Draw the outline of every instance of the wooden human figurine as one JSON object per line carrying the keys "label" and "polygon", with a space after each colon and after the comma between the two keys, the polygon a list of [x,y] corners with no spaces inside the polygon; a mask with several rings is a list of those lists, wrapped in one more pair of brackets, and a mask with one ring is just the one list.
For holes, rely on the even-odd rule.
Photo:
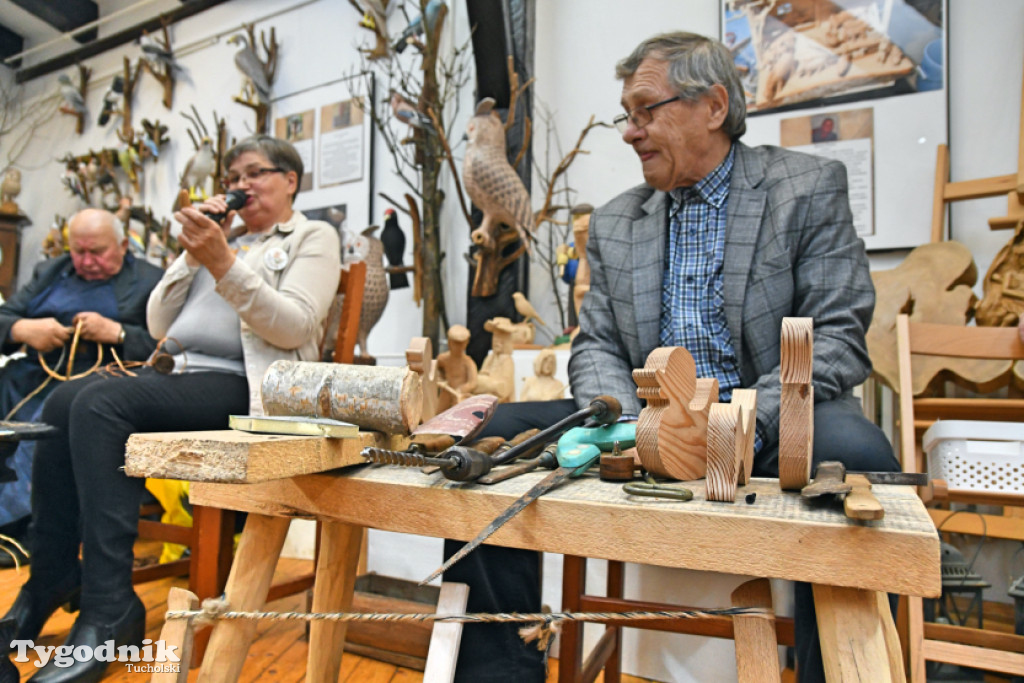
{"label": "wooden human figurine", "polygon": [[478,372],[474,361],[465,353],[470,337],[469,329],[461,325],[452,325],[448,331],[448,344],[449,350],[439,354],[436,360],[436,381],[441,390],[438,396],[437,409],[439,413],[457,404],[472,395],[476,387]]}
{"label": "wooden human figurine", "polygon": [[578,316],[583,297],[590,288],[590,269],[586,254],[590,216],[593,210],[592,206],[588,204],[583,204],[574,209],[573,225],[574,247],[578,261],[574,282],[573,299],[575,310]]}
{"label": "wooden human figurine", "polygon": [[550,349],[544,349],[536,357],[533,364],[534,376],[526,378],[519,400],[524,401],[549,401],[563,398],[565,385],[554,377],[557,361],[554,351]]}
{"label": "wooden human figurine", "polygon": [[512,358],[513,342],[512,336],[513,326],[510,320],[504,317],[496,317],[485,322],[484,329],[492,334],[492,350],[484,360],[477,377],[477,385],[473,392],[475,394],[490,394],[496,396],[501,403],[515,401],[515,378],[514,363]]}
{"label": "wooden human figurine", "polygon": [[406,353],[407,362],[410,369],[420,374],[423,398],[421,414],[421,419],[425,422],[438,414],[438,400],[437,367],[433,355],[431,339],[427,337],[414,337],[411,341]]}

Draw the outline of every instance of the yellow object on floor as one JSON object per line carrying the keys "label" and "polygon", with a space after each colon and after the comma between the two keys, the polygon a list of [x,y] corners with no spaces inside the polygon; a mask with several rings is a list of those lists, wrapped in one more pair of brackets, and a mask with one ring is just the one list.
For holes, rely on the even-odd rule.
{"label": "yellow object on floor", "polygon": [[[187,527],[191,527],[193,523],[192,516],[185,506],[189,491],[189,485],[187,481],[163,479],[146,478],[146,487],[162,506],[164,511],[161,517],[161,522]],[[164,543],[159,562],[164,563],[175,561],[181,558],[187,546],[170,543]]]}

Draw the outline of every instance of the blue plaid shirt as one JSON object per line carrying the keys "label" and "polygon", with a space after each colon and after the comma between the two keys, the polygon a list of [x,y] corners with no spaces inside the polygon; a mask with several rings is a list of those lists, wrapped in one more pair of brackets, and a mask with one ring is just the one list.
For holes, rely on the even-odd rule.
{"label": "blue plaid shirt", "polygon": [[[729,187],[734,163],[735,151],[731,148],[729,154],[714,170],[692,187],[672,189],[667,268],[664,272],[660,329],[661,346],[682,346],[690,352],[695,361],[697,377],[716,378],[719,384],[719,401],[731,401],[732,390],[741,386],[739,366],[724,311],[723,268]],[[762,440],[758,434],[756,449],[760,449]]]}

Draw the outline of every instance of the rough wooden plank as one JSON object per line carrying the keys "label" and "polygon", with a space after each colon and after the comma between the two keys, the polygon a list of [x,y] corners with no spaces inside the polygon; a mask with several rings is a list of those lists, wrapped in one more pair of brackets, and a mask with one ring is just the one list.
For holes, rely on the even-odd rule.
{"label": "rough wooden plank", "polygon": [[324,471],[365,462],[360,453],[363,448],[371,446],[388,448],[401,444],[401,440],[391,439],[377,432],[361,432],[357,438],[337,439],[313,437],[258,434],[228,430],[221,431],[150,433],[133,434],[127,441],[125,471],[130,476],[232,483],[250,483]]}
{"label": "rough wooden plank", "polygon": [[263,408],[268,415],[299,415],[330,418],[359,425],[362,429],[395,434],[407,434],[420,423],[423,404],[421,376],[408,368],[336,364],[281,360],[271,364],[262,381]]}
{"label": "rough wooden plank", "polygon": [[[458,623],[445,623],[435,622],[429,648],[424,676],[424,681],[443,683],[454,679],[455,669],[464,624]],[[443,582],[436,610],[438,614],[464,614],[467,605],[469,588],[465,583]]]}
{"label": "rough wooden plank", "polygon": [[822,656],[827,680],[836,682],[855,681],[866,683],[896,682],[905,680],[901,666],[895,672],[890,664],[890,654],[886,633],[893,620],[887,606],[884,611],[880,609],[880,601],[874,592],[814,584],[813,589]]}
{"label": "rough wooden plank", "polygon": [[[580,556],[729,573],[741,570],[756,575],[935,597],[940,594],[938,533],[913,487],[875,486],[873,490],[886,509],[886,518],[868,527],[847,518],[841,510],[807,505],[798,494],[780,491],[776,480],[754,479],[737,494],[756,493],[755,503],[725,506],[706,500],[704,481],[686,482],[695,499],[684,503],[629,496],[615,483],[601,481],[593,471],[551,491],[507,523],[489,541],[497,544]],[[270,514],[297,515],[312,514],[379,529],[464,540],[471,540],[481,529],[549,472],[532,472],[487,487],[447,481],[438,473],[429,476],[410,468],[369,467],[249,485],[194,484],[190,493],[194,503]],[[610,534],[609,529],[629,530]]]}
{"label": "rough wooden plank", "polygon": [[781,331],[780,377],[781,384],[779,452],[779,468],[780,486],[786,490],[799,490],[809,482],[813,442],[813,418],[814,388],[812,383],[813,367],[813,320],[809,318],[784,318]]}
{"label": "rough wooden plank", "polygon": [[[775,624],[774,615],[764,616],[759,615],[751,616],[737,615],[733,620],[738,679],[739,683],[769,683],[773,681],[781,681],[781,670],[776,643]],[[733,591],[731,597],[732,605],[738,607],[756,607],[771,610],[773,607],[770,582],[766,579],[757,579],[743,584]]]}
{"label": "rough wooden plank", "polygon": [[936,661],[1000,672],[1016,676],[1024,676],[1024,654],[1019,653],[998,651],[979,647],[939,641],[924,640],[922,646],[923,658],[928,661]]}

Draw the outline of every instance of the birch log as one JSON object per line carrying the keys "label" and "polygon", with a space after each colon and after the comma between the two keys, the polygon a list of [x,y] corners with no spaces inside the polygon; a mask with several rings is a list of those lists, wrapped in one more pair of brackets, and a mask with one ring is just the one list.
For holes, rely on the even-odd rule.
{"label": "birch log", "polygon": [[420,375],[408,368],[368,366],[281,360],[273,363],[265,374],[262,384],[263,407],[267,415],[294,415],[329,418],[353,423],[366,430],[381,431],[390,434],[409,434],[420,422],[423,401]]}

